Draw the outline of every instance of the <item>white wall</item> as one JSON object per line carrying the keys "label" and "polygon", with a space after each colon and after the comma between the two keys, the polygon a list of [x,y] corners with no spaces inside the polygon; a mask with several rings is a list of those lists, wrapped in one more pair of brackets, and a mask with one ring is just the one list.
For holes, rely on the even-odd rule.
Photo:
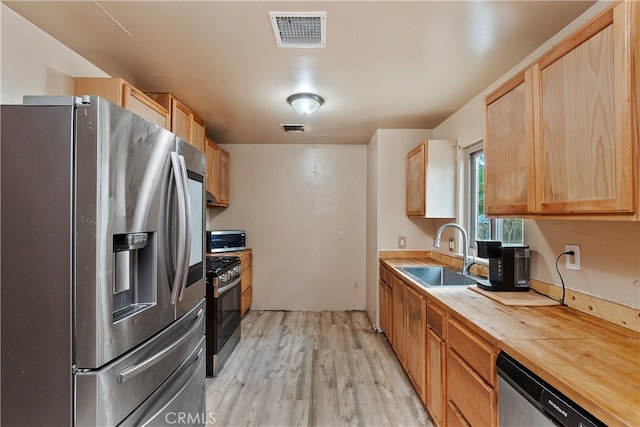
{"label": "white wall", "polygon": [[[247,245],[253,249],[253,309],[322,310],[365,309],[366,193],[366,146],[298,145],[283,145],[243,144],[222,146],[231,156],[230,197],[230,208],[208,208],[207,229],[241,228],[247,230]],[[344,240],[337,239],[340,231],[344,231]]]}
{"label": "white wall", "polygon": [[368,145],[367,172],[367,287],[366,309],[373,324],[379,324],[378,313],[378,282],[379,278],[378,261],[378,251],[383,250],[397,250],[398,236],[406,236],[406,250],[423,250],[432,248],[434,219],[409,219],[406,215],[406,157],[409,152],[423,141],[432,137],[433,132],[429,130],[399,129],[378,129]]}
{"label": "white wall", "polygon": [[[567,271],[560,264],[566,287],[578,291],[634,308],[640,308],[640,223],[581,221],[525,220],[525,243],[530,245],[532,252],[530,277],[550,283],[561,284],[555,269],[555,259],[564,249],[565,244],[581,244],[582,270],[577,272]],[[484,126],[483,99],[489,93],[525,67],[560,40],[567,36],[608,5],[604,2],[599,2],[495,82],[434,130],[434,138],[455,138],[462,147],[468,146],[483,137]]]}
{"label": "white wall", "polygon": [[0,61],[0,103],[5,104],[21,104],[24,95],[72,95],[74,83],[73,78],[81,76],[88,77],[109,77],[104,72],[40,29],[23,18],[5,5],[0,6],[0,48],[1,52]]}
{"label": "white wall", "polygon": [[433,241],[433,220],[427,219],[411,219],[406,216],[406,157],[409,152],[423,141],[432,137],[432,130],[396,129],[379,129],[376,133],[378,141],[377,175],[378,179],[378,250],[388,249],[397,250],[397,241],[399,236],[406,236],[406,250],[421,250],[430,249]]}
{"label": "white wall", "polygon": [[374,324],[379,325],[378,310],[378,278],[379,274],[378,263],[378,234],[377,230],[378,226],[378,135],[374,134],[367,147],[367,196],[366,219],[367,224],[366,233],[366,309],[370,319]]}

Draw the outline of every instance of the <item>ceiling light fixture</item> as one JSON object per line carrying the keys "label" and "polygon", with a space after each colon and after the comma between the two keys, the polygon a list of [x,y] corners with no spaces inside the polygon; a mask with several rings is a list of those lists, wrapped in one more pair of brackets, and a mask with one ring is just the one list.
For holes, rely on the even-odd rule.
{"label": "ceiling light fixture", "polygon": [[324,104],[324,99],[317,95],[310,93],[298,93],[292,95],[287,98],[287,101],[291,106],[298,114],[305,115],[310,115],[316,112],[320,106]]}

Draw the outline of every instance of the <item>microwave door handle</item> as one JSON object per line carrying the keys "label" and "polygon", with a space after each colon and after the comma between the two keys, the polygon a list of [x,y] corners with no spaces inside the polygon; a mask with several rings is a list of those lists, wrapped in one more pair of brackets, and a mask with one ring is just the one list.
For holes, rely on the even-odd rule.
{"label": "microwave door handle", "polygon": [[182,280],[184,276],[184,251],[186,235],[185,230],[185,197],[182,174],[178,154],[174,152],[170,153],[173,174],[175,182],[176,192],[178,203],[177,211],[178,219],[176,251],[176,267],[172,285],[171,300],[171,304],[175,305],[178,300],[179,292],[182,286]]}
{"label": "microwave door handle", "polygon": [[181,280],[181,289],[179,295],[178,300],[182,300],[183,294],[186,287],[189,270],[191,242],[191,208],[190,197],[188,189],[188,175],[185,161],[183,155],[179,156],[179,162],[181,170],[183,187],[185,198],[184,208],[185,216],[185,230],[184,255],[183,276]]}

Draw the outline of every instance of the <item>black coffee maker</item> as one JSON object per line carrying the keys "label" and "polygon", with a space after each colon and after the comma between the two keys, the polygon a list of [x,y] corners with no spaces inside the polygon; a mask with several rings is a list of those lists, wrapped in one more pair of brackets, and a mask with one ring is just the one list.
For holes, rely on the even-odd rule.
{"label": "black coffee maker", "polygon": [[478,280],[478,287],[484,290],[491,291],[529,291],[529,246],[525,245],[502,245],[502,241],[486,240],[476,240],[478,251],[478,257],[489,259],[489,276],[488,280]]}

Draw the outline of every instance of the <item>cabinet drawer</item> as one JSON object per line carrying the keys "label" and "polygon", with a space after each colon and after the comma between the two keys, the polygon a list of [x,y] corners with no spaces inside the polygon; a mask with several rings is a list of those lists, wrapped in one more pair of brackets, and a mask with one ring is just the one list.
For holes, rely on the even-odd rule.
{"label": "cabinet drawer", "polygon": [[245,316],[244,315],[249,309],[252,303],[252,288],[250,285],[241,295],[241,316]]}
{"label": "cabinet drawer", "polygon": [[[452,401],[464,419],[472,426],[497,426],[497,398],[495,390],[481,378],[454,352],[450,348],[447,352],[447,391],[448,401]],[[448,418],[449,423],[452,424],[453,420]]]}
{"label": "cabinet drawer", "polygon": [[454,350],[457,354],[461,356],[467,364],[487,382],[494,388],[497,382],[496,373],[496,360],[498,351],[484,340],[455,320],[450,318],[448,321],[448,334],[447,339],[448,347]]}
{"label": "cabinet drawer", "polygon": [[248,288],[252,286],[252,266],[248,266],[250,267],[243,269],[242,273],[241,274],[241,292],[243,292]]}
{"label": "cabinet drawer", "polygon": [[429,301],[427,303],[427,326],[435,332],[440,338],[445,339],[446,337],[446,316],[444,311],[434,304]]}
{"label": "cabinet drawer", "polygon": [[447,401],[447,426],[452,427],[470,427],[470,425],[464,418],[458,409],[452,401]]}
{"label": "cabinet drawer", "polygon": [[380,280],[381,280],[386,283],[389,283],[391,279],[390,275],[392,274],[386,269],[386,268],[381,265],[380,266]]}

